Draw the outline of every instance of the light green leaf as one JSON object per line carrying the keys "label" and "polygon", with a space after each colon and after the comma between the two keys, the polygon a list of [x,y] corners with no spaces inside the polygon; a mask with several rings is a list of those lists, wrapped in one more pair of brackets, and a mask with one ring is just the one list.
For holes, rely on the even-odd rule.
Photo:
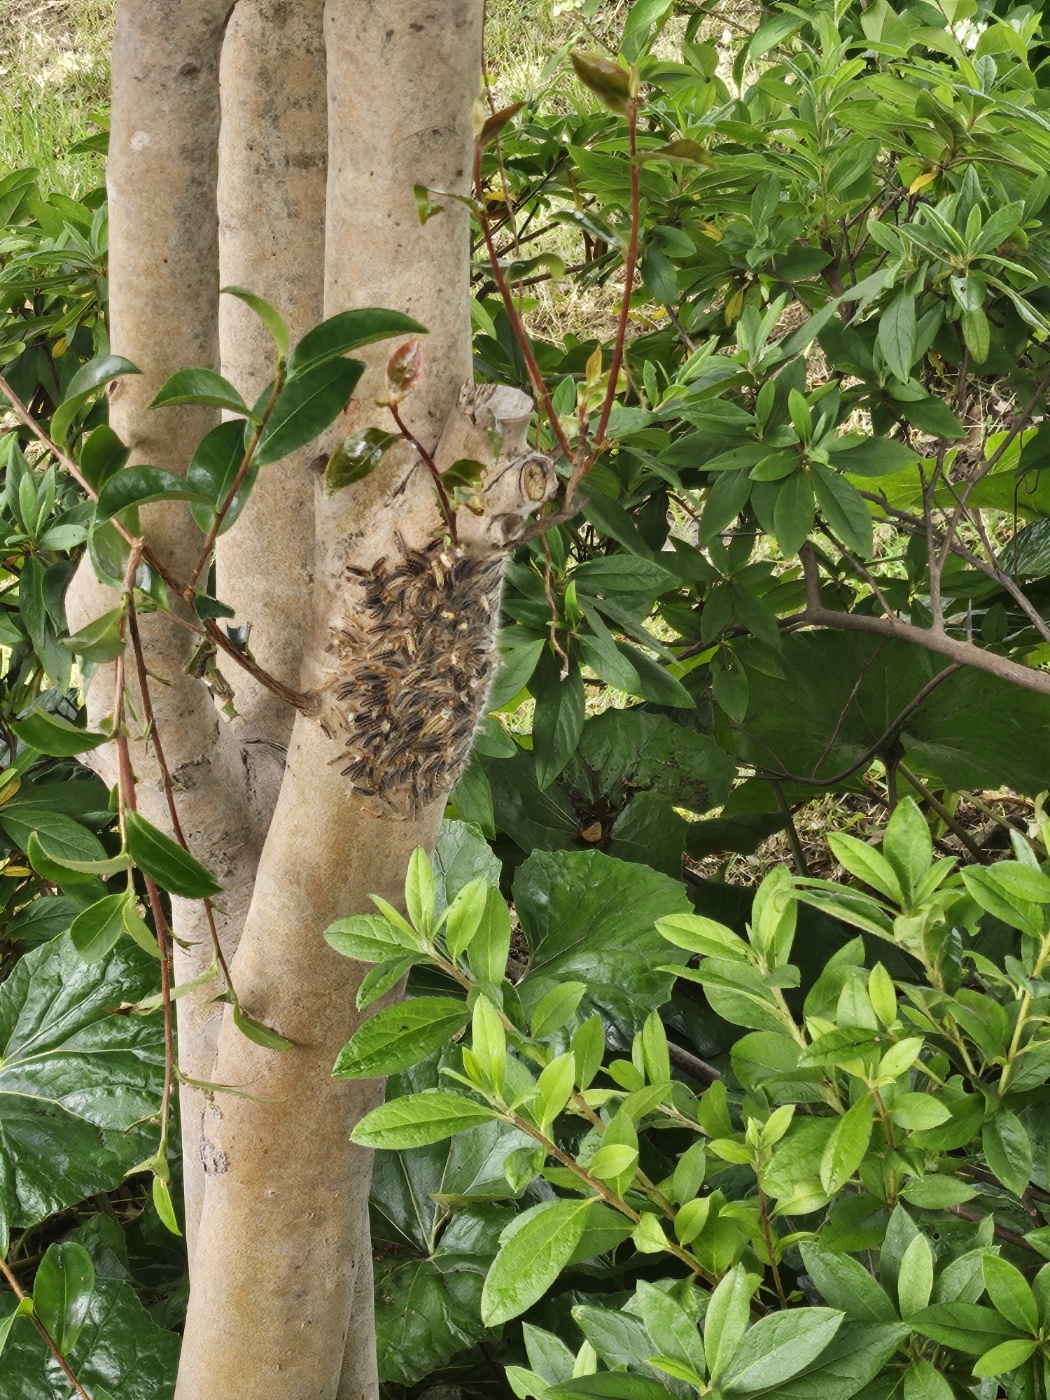
{"label": "light green leaf", "polygon": [[584,1232],[587,1215],[596,1198],[583,1200],[546,1202],[519,1218],[513,1233],[507,1236],[486,1278],[481,1303],[482,1319],[489,1328],[518,1316],[545,1294],[567,1263]]}

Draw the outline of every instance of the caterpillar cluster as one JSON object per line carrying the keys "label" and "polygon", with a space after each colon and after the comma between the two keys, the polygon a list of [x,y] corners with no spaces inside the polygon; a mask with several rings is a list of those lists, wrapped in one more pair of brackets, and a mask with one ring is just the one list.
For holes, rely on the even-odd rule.
{"label": "caterpillar cluster", "polygon": [[411,819],[451,788],[462,771],[498,660],[495,643],[502,570],[500,555],[478,557],[438,540],[422,550],[400,546],[398,556],[380,558],[368,568],[347,565],[347,611],[327,646],[336,677],[325,696],[321,721],[326,734],[341,746],[335,760],[371,815]]}

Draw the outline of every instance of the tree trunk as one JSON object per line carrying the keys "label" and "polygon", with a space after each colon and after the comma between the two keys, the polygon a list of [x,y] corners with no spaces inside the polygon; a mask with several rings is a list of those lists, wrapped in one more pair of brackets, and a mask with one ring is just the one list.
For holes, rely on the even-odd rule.
{"label": "tree trunk", "polygon": [[[412,185],[468,192],[483,0],[327,0],[308,0],[239,0],[222,50],[222,136],[219,132],[219,56],[230,0],[120,0],[114,58],[111,267],[113,347],[144,370],[114,394],[113,423],[141,460],[182,472],[212,416],[190,409],[147,410],[159,383],[183,364],[216,364],[220,325],[223,369],[251,402],[273,373],[266,342],[242,304],[217,296],[221,245],[222,278],[270,298],[287,316],[296,337],[323,314],[372,305],[404,311],[426,325],[426,369],[401,411],[440,471],[462,457],[488,464],[484,486],[451,523],[439,512],[429,470],[404,440],[369,479],[328,497],[301,460],[264,468],[242,519],[218,542],[217,592],[251,628],[256,660],[310,701],[294,718],[266,690],[227,665],[238,717],[224,722],[202,683],[186,676],[187,632],[163,613],[143,619],[148,669],[168,683],[154,688],[158,727],[176,781],[175,802],[191,848],[224,882],[219,930],[241,1006],[294,1043],[282,1053],[252,1043],[212,1001],[217,985],[180,1002],[180,1064],[193,1076],[239,1092],[188,1090],[182,1102],[192,1286],[176,1400],[363,1400],[377,1391],[367,1210],[371,1157],[348,1143],[353,1123],[375,1103],[381,1086],[333,1081],[332,1062],[361,1019],[354,1000],[363,969],[331,952],[321,934],[334,919],[367,910],[372,892],[398,903],[411,850],[434,845],[447,794],[461,771],[493,671],[503,544],[554,487],[549,464],[527,452],[529,401],[515,390],[471,390],[468,213],[457,203],[421,228]],[[182,579],[192,570],[202,539],[180,505],[146,512],[148,543]],[[352,428],[392,422],[380,399],[390,344],[365,351],[368,370],[330,445]],[[181,980],[211,959],[210,935],[199,904],[173,900]],[[150,745],[134,748],[147,815],[164,823],[167,793]],[[114,604],[82,574],[70,607],[78,625]],[[100,674],[90,697],[95,715],[114,706]]]}

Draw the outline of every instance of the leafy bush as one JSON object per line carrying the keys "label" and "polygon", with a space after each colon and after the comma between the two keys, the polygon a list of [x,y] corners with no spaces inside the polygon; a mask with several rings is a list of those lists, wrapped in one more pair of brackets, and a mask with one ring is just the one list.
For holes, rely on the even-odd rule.
{"label": "leafy bush", "polygon": [[[1048,1132],[1050,881],[1019,840],[1015,858],[990,868],[935,858],[927,824],[913,800],[901,801],[878,849],[845,835],[831,842],[858,885],[792,878],[780,867],[761,883],[744,934],[685,908],[673,883],[592,853],[533,856],[519,868],[512,891],[529,959],[513,982],[504,977],[512,926],[483,842],[464,833],[451,860],[447,833],[435,869],[417,850],[405,885],[406,918],[378,899],[378,913],[341,920],[326,935],[339,953],[376,964],[358,999],[365,1006],[411,964],[439,972],[453,994],[433,995],[429,977],[406,1002],[380,1011],[349,1041],[335,1067],[336,1076],[396,1075],[386,1102],[357,1126],[354,1141],[403,1156],[398,1168],[378,1167],[375,1206],[401,1238],[428,1257],[394,1258],[379,1275],[390,1318],[382,1356],[388,1379],[413,1381],[482,1332],[464,1301],[480,1298],[480,1323],[492,1329],[523,1316],[561,1319],[552,1331],[526,1321],[507,1377],[522,1400],[595,1396],[653,1400],[663,1394],[833,1396],[985,1394],[991,1377],[1012,1397],[1043,1394],[1050,1317]],[[660,1015],[675,978],[702,985],[707,1015],[733,1027],[727,1066],[698,1094],[673,1072],[672,1047]],[[808,986],[792,959],[800,901],[840,920],[841,944]]]}

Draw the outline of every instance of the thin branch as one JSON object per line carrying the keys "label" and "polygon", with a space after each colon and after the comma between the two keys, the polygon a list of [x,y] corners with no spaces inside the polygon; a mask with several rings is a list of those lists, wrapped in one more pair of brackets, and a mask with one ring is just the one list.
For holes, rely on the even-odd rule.
{"label": "thin branch", "polygon": [[441,474],[431,454],[405,424],[399,412],[398,403],[391,398],[387,406],[402,436],[414,449],[429,471],[439,500],[441,510],[453,544],[458,543],[456,524],[456,513],[445,490]]}
{"label": "thin branch", "polygon": [[821,603],[819,574],[813,554],[804,547],[801,555],[806,585],[807,604],[804,616],[807,623],[842,630],[862,632],[909,642],[940,654],[961,665],[968,665],[1040,694],[1050,695],[1050,673],[1028,667],[952,637],[939,629],[922,628],[895,617],[876,617],[825,609]]}
{"label": "thin branch", "polygon": [[209,565],[213,548],[226,516],[231,508],[237,493],[249,471],[260,439],[283,386],[284,376],[280,370],[275,377],[273,389],[264,411],[255,428],[232,484],[209,530],[200,554],[182,593],[187,602],[191,603],[196,585],[204,569]]}
{"label": "thin branch", "polygon": [[981,864],[989,864],[989,857],[972,839],[946,806],[933,793],[903,762],[898,761],[896,768],[898,773],[926,802],[952,832],[974,859]]}

